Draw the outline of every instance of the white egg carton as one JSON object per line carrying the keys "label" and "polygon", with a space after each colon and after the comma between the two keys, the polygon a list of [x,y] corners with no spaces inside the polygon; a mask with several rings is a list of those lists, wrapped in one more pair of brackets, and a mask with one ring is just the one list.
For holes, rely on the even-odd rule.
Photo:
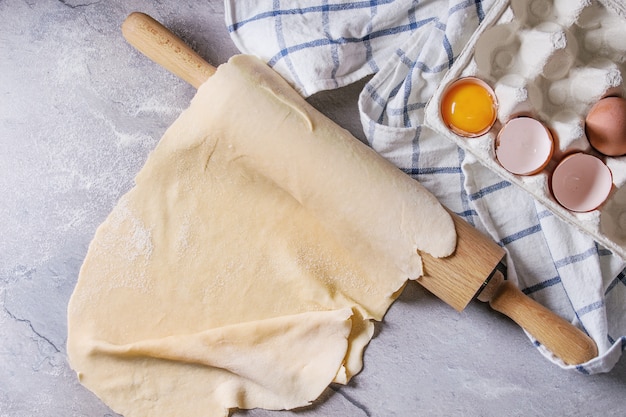
{"label": "white egg carton", "polygon": [[[615,0],[503,0],[497,1],[441,83],[426,109],[426,124],[474,155],[482,163],[509,181],[521,187],[561,218],[593,236],[597,241],[626,260],[626,157],[604,157],[592,149],[586,137],[584,125],[586,115],[592,105],[605,95],[626,95],[626,4]],[[559,204],[550,192],[550,175],[563,156],[576,151],[581,151],[599,156],[612,171],[613,187],[607,201],[596,210],[582,213],[569,211]],[[502,168],[495,157],[495,138],[504,123],[517,115],[530,115],[544,123],[556,138],[553,158],[542,172],[529,176],[515,175]],[[459,136],[450,131],[442,119],[439,110],[442,95],[447,85],[463,76],[475,76],[485,81],[494,89],[498,103],[498,118],[490,131],[480,137],[468,138]]]}

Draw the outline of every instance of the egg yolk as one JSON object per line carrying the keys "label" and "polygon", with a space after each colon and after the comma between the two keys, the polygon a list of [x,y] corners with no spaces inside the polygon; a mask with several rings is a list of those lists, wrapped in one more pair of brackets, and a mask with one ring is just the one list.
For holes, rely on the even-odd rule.
{"label": "egg yolk", "polygon": [[496,120],[496,105],[493,95],[486,86],[481,85],[482,82],[475,79],[469,78],[467,79],[461,79],[453,83],[446,91],[442,99],[441,108],[441,115],[444,122],[452,131],[460,135],[469,137],[482,135],[488,131]]}

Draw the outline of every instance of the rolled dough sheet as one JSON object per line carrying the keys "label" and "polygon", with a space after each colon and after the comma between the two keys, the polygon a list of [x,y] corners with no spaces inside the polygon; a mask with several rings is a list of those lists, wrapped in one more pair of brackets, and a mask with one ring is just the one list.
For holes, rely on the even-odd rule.
{"label": "rolled dough sheet", "polygon": [[232,408],[291,409],[309,404],[332,382],[345,383],[362,368],[362,353],[373,334],[373,321],[381,319],[408,279],[420,277],[423,268],[417,250],[444,257],[455,251],[456,235],[451,217],[428,191],[308,105],[289,85],[258,59],[236,55],[200,88],[189,107],[169,128],[136,178],[136,185],[120,201],[98,229],[88,251],[68,308],[68,356],[81,382],[117,412],[129,417],[179,415],[187,417],[226,416]]}

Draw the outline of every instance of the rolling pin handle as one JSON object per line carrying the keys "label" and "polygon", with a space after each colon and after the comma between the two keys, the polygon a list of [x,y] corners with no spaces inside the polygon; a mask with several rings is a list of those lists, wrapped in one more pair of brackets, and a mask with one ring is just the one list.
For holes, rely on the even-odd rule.
{"label": "rolling pin handle", "polygon": [[567,365],[578,365],[589,361],[597,356],[597,347],[594,341],[580,329],[529,297],[522,292],[512,282],[504,280],[501,272],[496,271],[489,282],[477,298],[481,301],[488,302],[493,309],[509,317]]}
{"label": "rolling pin handle", "polygon": [[125,20],[122,25],[122,33],[126,40],[139,51],[158,64],[197,88],[215,73],[216,69],[209,64],[190,47],[160,23],[151,17],[141,12],[132,12]]}

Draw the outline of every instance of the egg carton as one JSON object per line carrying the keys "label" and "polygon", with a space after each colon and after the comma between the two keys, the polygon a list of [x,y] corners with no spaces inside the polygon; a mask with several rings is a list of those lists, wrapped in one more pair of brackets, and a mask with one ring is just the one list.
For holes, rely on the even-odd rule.
{"label": "egg carton", "polygon": [[[558,216],[588,234],[616,254],[626,260],[626,156],[612,157],[601,155],[592,148],[585,134],[585,118],[591,107],[600,99],[609,95],[626,96],[626,5],[614,0],[504,0],[496,2],[442,81],[426,108],[425,124],[451,140],[508,181],[521,187]],[[610,169],[613,183],[609,196],[601,206],[588,212],[575,212],[567,209],[556,200],[551,191],[551,175],[560,160],[574,152],[582,152],[598,156]],[[496,138],[504,123],[519,115],[529,115],[543,123],[555,139],[555,145],[551,159],[544,169],[533,175],[515,175],[503,168],[496,158]],[[447,126],[440,113],[441,100],[447,86],[454,81],[465,76],[474,76],[486,82],[494,90],[497,102],[497,119],[489,131],[477,137],[467,138],[454,133]]]}

